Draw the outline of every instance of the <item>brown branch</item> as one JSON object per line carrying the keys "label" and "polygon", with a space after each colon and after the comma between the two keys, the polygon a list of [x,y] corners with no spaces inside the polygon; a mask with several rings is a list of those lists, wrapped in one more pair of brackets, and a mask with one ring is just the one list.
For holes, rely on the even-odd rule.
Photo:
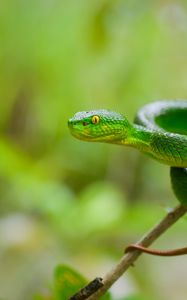
{"label": "brown branch", "polygon": [[[129,252],[123,256],[119,262],[109,273],[105,275],[102,281],[103,285],[100,289],[89,297],[86,299],[91,300],[98,300],[117,280],[137,259],[141,254],[142,254],[140,250],[134,250],[131,252]],[[160,236],[168,229],[179,219],[187,212],[187,207],[182,206],[178,206],[170,212],[154,227],[146,234],[141,238],[137,244],[138,245],[142,246],[147,247],[150,245]]]}

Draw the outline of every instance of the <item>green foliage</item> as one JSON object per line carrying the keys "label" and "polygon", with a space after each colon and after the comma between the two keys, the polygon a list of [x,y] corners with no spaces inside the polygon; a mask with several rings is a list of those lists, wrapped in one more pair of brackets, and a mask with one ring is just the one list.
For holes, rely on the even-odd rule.
{"label": "green foliage", "polygon": [[[81,289],[88,284],[88,281],[81,275],[76,271],[68,266],[64,265],[60,265],[55,268],[54,275],[53,285],[51,295],[46,296],[40,295],[35,296],[33,300],[66,300],[68,299],[75,294]],[[111,300],[111,298],[108,292],[102,297],[101,296],[101,300]]]}
{"label": "green foliage", "polygon": [[79,273],[75,271],[71,268],[67,266],[61,265],[59,265],[55,270],[54,289],[54,299],[57,300],[66,300],[76,293],[76,292],[87,284],[87,283],[86,279],[82,277]]}
{"label": "green foliage", "polygon": [[[59,265],[55,268],[54,272],[54,276],[51,294],[46,296],[44,295],[38,295],[33,298],[33,300],[66,300],[68,299],[75,294],[81,289],[88,284],[88,281],[81,275],[76,271],[70,267],[66,265]],[[101,300],[146,300],[145,298],[141,296],[136,294],[134,295],[130,295],[124,298],[112,298],[109,292],[107,292],[103,297],[102,295]]]}

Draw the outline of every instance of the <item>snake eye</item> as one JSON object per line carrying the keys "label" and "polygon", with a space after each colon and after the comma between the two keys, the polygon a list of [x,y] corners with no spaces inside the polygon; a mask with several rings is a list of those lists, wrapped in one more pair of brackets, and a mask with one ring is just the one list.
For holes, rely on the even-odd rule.
{"label": "snake eye", "polygon": [[99,116],[96,115],[92,117],[92,124],[96,125],[97,124],[98,124],[100,119]]}

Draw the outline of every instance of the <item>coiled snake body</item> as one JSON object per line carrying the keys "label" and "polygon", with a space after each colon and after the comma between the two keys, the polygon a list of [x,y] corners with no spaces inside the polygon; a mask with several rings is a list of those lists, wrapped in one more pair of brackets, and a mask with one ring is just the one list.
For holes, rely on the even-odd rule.
{"label": "coiled snake body", "polygon": [[[138,111],[133,124],[130,124],[126,117],[118,113],[105,110],[99,110],[79,112],[74,115],[68,122],[68,125],[73,136],[79,139],[94,142],[103,142],[134,147],[160,162],[170,166],[171,183],[172,183],[173,190],[177,198],[183,206],[187,206],[187,101],[183,100],[181,101],[159,101],[148,104],[144,106]],[[136,244],[127,248],[129,249],[136,248]],[[179,252],[171,255],[178,255],[181,249],[177,249]],[[187,247],[186,252],[181,254],[187,254]],[[162,255],[161,250],[160,252],[161,253],[156,255]],[[163,255],[167,255],[164,251]],[[157,254],[150,252],[150,254]],[[147,248],[145,252],[148,252]]]}

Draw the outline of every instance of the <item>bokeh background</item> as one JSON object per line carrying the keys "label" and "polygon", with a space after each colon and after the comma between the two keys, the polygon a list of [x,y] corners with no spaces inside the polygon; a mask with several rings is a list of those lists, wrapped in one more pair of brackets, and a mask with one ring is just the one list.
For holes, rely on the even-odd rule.
{"label": "bokeh background", "polygon": [[[135,241],[164,216],[166,211],[177,204],[170,187],[169,168],[145,157],[135,150],[112,145],[85,143],[74,139],[70,134],[67,127],[67,121],[76,111],[102,108],[106,108],[123,113],[132,121],[137,110],[145,103],[159,99],[172,99],[187,98],[187,1],[95,0],[34,0],[30,1],[16,0],[0,1],[0,196],[0,298],[10,300],[29,300],[38,292],[46,292],[50,286],[54,265],[61,263],[66,263],[78,270],[89,279],[102,275],[112,267],[120,258],[126,245]],[[133,295],[140,295],[141,299],[162,300],[186,299],[187,262],[185,257],[165,259],[143,255],[139,260],[112,289],[112,293],[118,298]],[[187,222],[184,218],[153,245],[159,248],[172,248],[186,245]]]}

